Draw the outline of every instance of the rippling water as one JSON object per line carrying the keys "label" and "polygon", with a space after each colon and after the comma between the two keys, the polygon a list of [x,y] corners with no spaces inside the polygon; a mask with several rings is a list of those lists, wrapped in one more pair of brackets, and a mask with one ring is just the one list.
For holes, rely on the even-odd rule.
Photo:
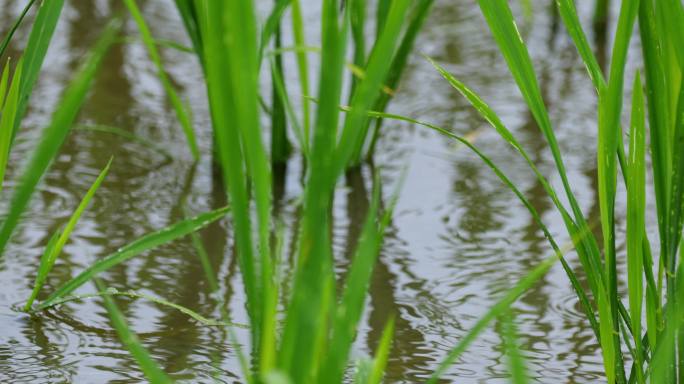
{"label": "rippling water", "polygon": [[[30,293],[39,258],[50,235],[65,222],[90,183],[112,155],[115,159],[111,172],[72,237],[43,290],[48,292],[99,258],[143,234],[179,220],[186,201],[193,213],[225,205],[224,190],[213,176],[210,156],[193,165],[180,129],[141,43],[114,45],[79,118],[80,124],[105,124],[119,127],[160,144],[172,157],[110,134],[77,130],[73,131],[34,199],[32,207],[0,263],[0,383],[127,383],[144,381],[140,372],[111,329],[106,312],[98,299],[70,303],[33,318],[17,310]],[[374,351],[388,315],[397,314],[396,339],[389,363],[388,382],[419,382],[426,378],[455,343],[502,294],[551,252],[537,225],[511,192],[468,150],[429,131],[403,123],[386,122],[375,165],[346,175],[337,188],[334,239],[339,271],[344,271],[368,203],[371,175],[379,171],[387,196],[405,167],[410,170],[372,281],[368,306],[354,354],[360,356]],[[529,44],[575,191],[590,220],[598,217],[595,177],[595,97],[581,62],[547,1],[534,1],[534,18],[524,19],[518,2],[512,1],[524,37]],[[550,154],[485,26],[474,0],[437,0],[416,49],[435,58],[477,91],[494,107],[552,181],[557,182]],[[522,344],[533,377],[540,383],[583,383],[603,381],[600,353],[563,270],[558,265],[515,304]],[[521,187],[555,234],[564,234],[562,223],[531,171],[420,55],[414,55],[391,110],[477,137],[475,143],[494,159]],[[215,328],[200,326],[183,314],[142,301],[116,300],[150,352],[175,379],[185,382],[240,382],[239,370],[225,334]],[[123,8],[118,0],[80,1],[68,1],[11,161],[10,180],[33,144],[83,54],[89,48],[112,12]],[[193,248],[187,238],[147,253],[107,272],[103,277],[111,287],[139,290],[184,305],[206,316],[220,316]],[[483,334],[446,375],[444,382],[492,383],[507,382],[507,367],[497,323]],[[244,299],[230,239],[230,222],[223,221],[201,232],[235,322],[245,322]],[[177,87],[191,103],[202,152],[211,153],[211,135],[205,94],[195,57],[173,50],[163,50],[164,61]],[[277,197],[278,215],[292,228],[297,224],[301,166],[296,158],[280,173]],[[171,0],[153,0],[141,5],[156,37],[187,42]],[[4,33],[25,2],[0,0],[0,27]],[[318,2],[306,0],[309,42],[317,45]],[[9,51],[16,58],[28,35],[24,27]],[[589,27],[593,2],[579,2],[581,17]],[[135,24],[128,21],[126,33],[137,35]],[[272,2],[261,0],[258,6],[266,12]],[[291,57],[285,58],[287,69],[295,68]],[[92,292],[95,287],[85,286],[80,292]],[[638,63],[630,62],[628,75]],[[1,208],[7,208],[6,192]]]}

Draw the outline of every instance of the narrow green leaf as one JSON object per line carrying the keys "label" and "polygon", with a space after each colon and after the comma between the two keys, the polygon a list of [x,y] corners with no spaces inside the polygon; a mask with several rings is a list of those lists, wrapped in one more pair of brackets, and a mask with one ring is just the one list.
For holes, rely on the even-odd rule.
{"label": "narrow green leaf", "polygon": [[579,19],[575,5],[573,0],[556,0],[557,6],[562,19],[586,67],[593,84],[598,93],[607,85],[595,55],[589,44]]}
{"label": "narrow green leaf", "polygon": [[203,325],[210,326],[220,326],[235,327],[247,329],[250,327],[248,325],[209,319],[186,307],[161,298],[130,290],[120,291],[111,287],[103,291],[100,291],[95,293],[79,295],[71,295],[58,299],[45,309],[56,306],[75,301],[80,301],[96,297],[109,296],[123,296],[138,299],[143,299],[165,307],[171,308],[184,314],[195,320]]}
{"label": "narrow green leaf", "polygon": [[[584,263],[591,263],[592,268],[588,268],[583,264],[586,271],[598,271],[602,269],[596,267],[601,265],[600,254],[596,240],[592,235],[585,218],[570,185],[565,166],[556,137],[551,124],[548,112],[545,106],[529,53],[520,35],[513,16],[506,0],[478,0],[481,10],[517,84],[534,118],[548,142],[559,175],[574,216],[574,223],[570,223],[566,219],[566,225],[569,229],[572,237],[575,230],[571,228],[575,226],[578,232],[590,234],[586,236],[581,236],[582,242],[578,247],[578,253],[586,255]],[[602,272],[595,272],[597,276],[591,287],[597,297],[600,290]]]}
{"label": "narrow green leaf", "polygon": [[[446,80],[465,97],[471,104],[495,129],[499,135],[523,157],[561,214],[571,237],[579,237],[577,228],[569,214],[559,199],[554,189],[539,170],[525,150],[510,131],[506,127],[498,116],[477,94],[431,59],[427,58]],[[451,133],[447,130],[430,124],[396,115],[387,115],[391,119],[398,119],[425,126],[462,143],[472,150],[488,164],[502,180],[519,198],[528,209],[542,229],[554,250],[558,248],[555,241],[539,216],[536,210],[512,182],[480,151],[467,141]],[[566,261],[562,259],[562,264],[579,298],[583,308],[597,337],[600,332],[592,307],[589,302],[588,296],[572,269]],[[578,249],[580,260],[585,270],[598,271],[598,273],[588,273],[590,286],[594,292],[600,284],[602,271],[592,258]],[[375,111],[371,115],[380,116]]]}
{"label": "narrow green leaf", "polygon": [[333,286],[331,282],[332,270],[332,251],[329,231],[320,229],[331,227],[330,211],[332,194],[337,177],[333,174],[335,145],[339,120],[339,109],[348,27],[348,13],[343,16],[341,26],[338,4],[336,0],[324,0],[322,16],[322,47],[318,96],[320,100],[310,150],[309,174],[304,195],[303,214],[292,297],[288,306],[278,359],[278,368],[289,374],[293,382],[299,383],[310,379],[315,368],[313,359],[302,359],[301,356],[319,356],[323,351],[322,343],[328,338],[327,318],[333,304],[334,292],[330,292]]}
{"label": "narrow green leaf", "polygon": [[485,330],[491,321],[507,311],[511,304],[512,304],[553,266],[558,259],[561,253],[546,259],[536,267],[514,286],[492,307],[488,310],[486,314],[479,319],[461,339],[457,345],[449,352],[447,356],[431,376],[427,383],[434,384],[438,382],[438,380],[446,371],[461,355],[479,335],[483,331]]}
{"label": "narrow green leaf", "polygon": [[12,25],[7,35],[0,44],[0,57],[2,57],[17,29],[20,25],[28,12],[34,4],[36,0],[29,0],[19,16]]}
{"label": "narrow green leaf", "polygon": [[271,39],[280,27],[280,23],[282,16],[286,9],[290,4],[292,0],[275,0],[275,5],[266,20],[261,32],[258,56],[258,63],[261,64],[263,57],[263,52],[268,45]]}
{"label": "narrow green leaf", "polygon": [[[302,116],[304,132],[304,147],[307,151],[309,147],[311,118],[310,103],[308,98],[310,89],[309,82],[309,75],[307,55],[305,51],[297,50],[296,54],[300,87],[303,96],[305,96],[302,101]],[[304,27],[301,9],[300,0],[292,0],[292,25],[295,44],[299,47],[305,47],[306,43],[304,35]]]}
{"label": "narrow green leaf", "polygon": [[629,160],[628,159],[627,188],[627,259],[629,303],[633,333],[638,336],[634,337],[635,341],[637,382],[644,383],[642,367],[643,359],[641,341],[641,328],[643,293],[643,236],[645,229],[645,118],[642,86],[639,73],[637,72],[634,82],[632,101]]}
{"label": "narrow green leaf", "polygon": [[372,200],[355,254],[345,283],[345,287],[333,321],[333,327],[328,352],[322,373],[322,381],[327,382],[341,382],[344,371],[348,361],[348,354],[355,337],[359,322],[363,311],[366,294],[374,266],[380,250],[384,233],[385,222],[389,220],[391,213],[391,208],[384,216],[381,223],[378,223],[378,212],[380,201],[379,181],[375,179],[376,185]]}
{"label": "narrow green leaf", "polygon": [[23,117],[28,106],[28,102],[35,84],[37,80],[48,48],[53,35],[64,4],[64,0],[42,0],[37,12],[27,45],[24,51],[24,66],[21,84],[20,99],[18,110],[12,137],[14,138],[20,122]]}
{"label": "narrow green leaf", "polygon": [[[239,264],[245,284],[248,311],[252,327],[252,347],[258,350],[262,319],[262,278],[264,274],[265,258],[270,257],[271,174],[259,127],[258,62],[258,46],[254,5],[252,0],[235,2],[203,2],[199,14],[200,25],[205,46],[204,50],[207,80],[214,132],[227,190],[231,203]],[[251,219],[250,194],[254,198],[257,222],[255,226],[258,242],[254,244]]]}
{"label": "narrow green leaf", "polygon": [[2,76],[0,78],[0,111],[3,108],[5,100],[9,78],[9,74],[10,64],[11,60],[8,58],[6,63],[2,72]]}
{"label": "narrow green leaf", "polygon": [[69,294],[92,278],[98,274],[126,261],[144,252],[185,236],[204,227],[209,224],[224,217],[228,211],[228,207],[217,210],[201,214],[193,218],[184,220],[158,231],[145,235],[130,243],[120,248],[115,252],[97,261],[78,275],[56,289],[45,301],[38,305],[37,309],[40,310],[52,305],[57,300]]}
{"label": "narrow green leaf", "polygon": [[50,242],[46,248],[41,258],[38,272],[34,284],[33,290],[24,307],[24,311],[28,311],[31,307],[53,266],[83,213],[87,207],[109,171],[113,158],[111,158],[105,167],[98,176],[82,199],[65,226],[61,231],[58,231],[59,235],[54,243]]}
{"label": "narrow green leaf", "polygon": [[9,157],[11,145],[13,129],[17,115],[20,92],[20,88],[23,63],[20,59],[15,70],[4,105],[2,103],[3,98],[7,81],[7,70],[9,63],[5,68],[0,86],[0,106],[2,113],[0,117],[0,193],[3,188],[2,186]]}
{"label": "narrow green leaf", "polygon": [[388,360],[393,337],[394,336],[395,322],[394,317],[391,317],[385,326],[383,330],[379,345],[377,349],[370,375],[367,382],[369,384],[380,384],[384,375]]}
{"label": "narrow green leaf", "polygon": [[157,49],[155,41],[137,5],[135,0],[123,0],[135,20],[146,48],[151,59],[157,69],[157,74],[175,111],[188,142],[189,148],[196,161],[200,155],[192,125],[189,113],[176,92],[163,66],[160,55]]}
{"label": "narrow green leaf", "polygon": [[[421,0],[415,6],[411,14],[410,20],[392,61],[385,84],[390,89],[394,91],[398,88],[399,82],[408,62],[409,56],[413,49],[414,44],[435,0]],[[368,151],[368,157],[372,156],[375,150],[376,144],[379,138],[382,119],[378,119],[375,125]],[[375,103],[374,111],[384,112],[391,99],[392,95],[384,91]]]}
{"label": "narrow green leaf", "polygon": [[[168,383],[174,382],[167,376],[153,359],[134,333],[129,328],[123,315],[117,307],[112,298],[108,295],[103,295],[104,304],[109,314],[111,322],[117,333],[121,342],[128,349],[132,356],[136,361],[151,384]],[[95,280],[95,284],[101,292],[107,289],[100,280]]]}
{"label": "narrow green leaf", "polygon": [[603,327],[604,316],[611,316],[613,340],[612,344],[614,352],[608,352],[608,334],[602,329],[602,344],[604,355],[604,365],[608,381],[624,382],[624,370],[622,366],[618,313],[617,269],[615,243],[615,203],[617,176],[617,147],[621,146],[620,121],[623,94],[624,72],[628,49],[637,14],[639,0],[622,2],[614,44],[607,88],[599,93],[599,124],[597,160],[599,200],[604,249],[606,276],[606,299],[603,303],[599,295],[599,317]]}
{"label": "narrow green leaf", "polygon": [[204,63],[203,46],[197,11],[197,6],[194,0],[174,0],[175,3],[180,15],[185,28],[192,42],[195,54],[196,52],[204,69]]}
{"label": "narrow green leaf", "polygon": [[504,332],[504,338],[509,364],[509,371],[511,375],[511,383],[516,384],[524,384],[530,382],[525,360],[518,345],[518,333],[513,314],[509,310],[509,313],[502,316]]}
{"label": "narrow green leaf", "polygon": [[368,126],[367,121],[367,111],[371,109],[380,95],[381,87],[386,79],[391,66],[391,60],[387,60],[394,55],[406,14],[411,3],[407,0],[392,1],[383,30],[370,55],[364,77],[355,89],[350,103],[352,110],[346,117],[344,128],[337,149],[336,171],[333,176],[339,175],[347,166],[354,166],[360,163],[367,137]]}
{"label": "narrow green leaf", "polygon": [[[287,120],[289,112],[286,111],[287,96],[282,96],[287,94],[284,80],[283,59],[281,55],[276,55],[271,60],[271,70],[272,90],[271,94],[272,98],[271,117],[271,149],[270,156],[271,164],[285,164],[292,150],[292,146],[288,138],[287,131]],[[269,40],[271,34],[273,35],[275,51],[281,48],[282,42],[280,20],[284,11],[290,0],[275,0],[276,4],[272,13],[269,17],[262,33],[259,54],[259,66],[263,57],[263,51]]]}
{"label": "narrow green leaf", "polygon": [[[122,23],[115,18],[107,27],[85,61],[83,66],[65,92],[60,103],[53,115],[51,123],[43,130],[38,143],[33,151],[29,156],[29,160],[22,173],[17,187],[12,198],[8,214],[0,229],[0,253],[3,251],[11,236],[37,185],[66,138],[90,87],[93,78],[100,64],[105,53],[114,41]],[[52,0],[47,3],[58,3],[63,0]],[[27,56],[26,67],[30,63]]]}
{"label": "narrow green leaf", "polygon": [[282,72],[275,68],[276,64],[275,60],[271,60],[271,69],[273,76],[274,89],[284,108],[284,110],[293,129],[305,158],[309,158],[309,153],[307,133],[302,127],[298,120],[293,108],[282,77]]}

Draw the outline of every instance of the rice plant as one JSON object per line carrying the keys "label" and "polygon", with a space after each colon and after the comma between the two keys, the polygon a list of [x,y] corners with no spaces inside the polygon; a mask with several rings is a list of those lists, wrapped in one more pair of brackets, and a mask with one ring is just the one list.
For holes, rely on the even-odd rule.
{"label": "rice plant", "polygon": [[[506,1],[478,1],[483,14],[518,86],[550,148],[570,207],[569,211],[560,201],[554,189],[539,171],[515,138],[491,109],[471,90],[435,63],[436,67],[455,88],[460,91],[509,144],[527,161],[563,218],[571,238],[576,239],[579,230],[587,235],[576,241],[583,272],[589,279],[589,291],[576,283],[575,272],[564,265],[601,347],[607,379],[612,383],[676,382],[682,368],[682,360],[675,360],[676,341],[675,333],[682,319],[676,314],[677,264],[676,258],[682,231],[679,159],[683,148],[680,140],[682,111],[680,79],[684,58],[675,47],[682,44],[684,9],[680,2],[624,1],[621,5],[608,78],[604,77],[590,48],[571,0],[558,0],[557,5],[564,22],[584,62],[598,94],[598,134],[597,157],[603,250],[598,248],[598,241],[590,231],[567,177],[565,164],[537,82],[535,71],[526,46],[517,31],[515,20]],[[621,119],[625,61],[637,18],[641,35],[645,67],[652,163],[661,247],[658,259],[654,260],[645,228],[645,203],[646,131],[644,98],[639,73],[635,74],[629,133],[629,152],[625,151]],[[628,298],[629,311],[618,294],[615,210],[618,166],[624,177],[624,186],[628,197],[626,245]],[[630,356],[623,356],[623,348],[630,350]],[[641,325],[645,310],[646,326]],[[630,372],[625,371],[631,362]],[[654,263],[659,266],[656,274]]]}

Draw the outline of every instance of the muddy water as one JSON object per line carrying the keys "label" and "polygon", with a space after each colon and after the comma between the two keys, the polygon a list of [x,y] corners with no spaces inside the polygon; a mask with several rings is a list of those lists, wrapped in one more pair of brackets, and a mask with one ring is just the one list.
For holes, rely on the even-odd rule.
{"label": "muddy water", "polygon": [[[30,293],[40,255],[50,235],[64,223],[100,169],[114,156],[112,171],[78,226],[43,290],[43,295],[101,257],[141,235],[180,220],[185,205],[193,213],[225,205],[224,190],[213,175],[210,155],[193,164],[176,119],[142,45],[135,42],[113,46],[79,118],[79,126],[100,124],[118,127],[159,144],[161,151],[108,133],[74,129],[34,199],[31,209],[0,263],[0,383],[131,383],[145,380],[117,339],[99,299],[70,303],[33,318],[17,310]],[[426,378],[448,351],[501,295],[551,252],[530,215],[489,169],[467,150],[423,128],[388,121],[374,166],[366,166],[341,180],[336,194],[334,240],[339,270],[344,271],[368,203],[372,174],[380,172],[385,196],[389,195],[403,169],[408,167],[408,176],[372,281],[367,309],[353,354],[363,356],[375,349],[387,317],[396,314],[396,339],[389,363],[388,382],[418,383]],[[597,217],[595,170],[595,99],[590,83],[567,35],[549,8],[551,1],[535,1],[533,19],[525,19],[517,1],[512,3],[533,56],[575,191],[589,219]],[[473,0],[442,0],[437,3],[416,47],[437,60],[479,92],[499,113],[554,184],[558,181],[545,141],[527,111]],[[604,381],[598,349],[562,269],[558,265],[514,305],[530,373],[540,383],[584,383]],[[145,345],[173,378],[181,382],[240,382],[240,377],[233,351],[221,330],[200,325],[181,313],[146,302],[120,299],[118,303]],[[419,55],[414,56],[391,110],[440,125],[462,134],[471,134],[477,144],[517,182],[553,230],[562,237],[563,225],[535,178],[518,158]],[[68,1],[15,149],[11,157],[10,181],[44,125],[84,53],[91,46],[111,13],[123,8],[118,0]],[[184,305],[206,316],[218,318],[220,314],[191,242],[184,239],[139,256],[101,276],[111,287],[136,290]],[[507,367],[497,323],[483,334],[445,376],[445,383],[507,383]],[[244,298],[230,238],[231,223],[225,220],[200,232],[221,285],[218,295],[228,300],[232,320],[245,323]],[[176,86],[191,103],[202,153],[211,154],[211,136],[205,92],[194,56],[166,48],[163,58]],[[291,228],[297,224],[301,166],[296,155],[286,169],[277,170],[277,215]],[[171,0],[140,2],[155,36],[188,43]],[[0,0],[0,25],[3,35],[22,7],[23,1]],[[306,0],[309,42],[317,44],[318,2]],[[27,40],[27,28],[23,28],[9,51],[15,58]],[[580,15],[589,26],[593,2],[581,2]],[[285,58],[290,84],[297,84],[292,57]],[[136,36],[136,26],[129,20],[125,33]],[[94,287],[85,285],[79,293],[93,292]],[[0,202],[3,212],[7,205],[7,192]],[[269,9],[271,2],[259,1],[260,8]],[[593,42],[602,40],[588,28]]]}

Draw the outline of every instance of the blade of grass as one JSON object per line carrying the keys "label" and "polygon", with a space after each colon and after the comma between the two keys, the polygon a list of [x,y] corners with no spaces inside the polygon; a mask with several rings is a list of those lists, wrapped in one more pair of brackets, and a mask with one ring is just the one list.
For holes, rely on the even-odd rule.
{"label": "blade of grass", "polygon": [[[366,38],[365,34],[366,14],[366,0],[349,0],[349,8],[351,32],[354,50],[353,51],[353,64],[360,68],[364,68],[366,63]],[[349,95],[350,101],[353,96],[355,88],[358,82],[356,78],[353,77]]]}
{"label": "blade of grass", "polygon": [[[85,61],[83,66],[65,92],[61,102],[54,113],[50,124],[43,130],[38,143],[30,156],[27,164],[22,172],[18,186],[14,192],[8,214],[0,229],[0,255],[8,242],[39,181],[58,152],[70,129],[86,96],[93,78],[105,53],[116,37],[121,25],[119,20],[115,18],[107,27]],[[62,0],[54,0],[47,3],[56,3]],[[25,65],[30,64],[26,60]]]}
{"label": "blade of grass", "polygon": [[286,9],[290,4],[292,0],[275,0],[275,4],[264,25],[261,32],[258,55],[258,62],[261,66],[264,51],[273,36],[279,34],[280,25],[282,16]]}
{"label": "blade of grass", "polygon": [[622,2],[613,49],[608,85],[605,91],[599,93],[599,125],[597,161],[599,198],[604,249],[605,265],[607,281],[607,293],[610,301],[603,311],[612,316],[614,354],[604,354],[605,358],[604,364],[609,382],[613,382],[617,379],[619,383],[625,382],[620,346],[620,339],[618,313],[617,269],[615,245],[615,203],[617,176],[617,147],[621,145],[620,126],[620,118],[622,107],[624,72],[627,54],[638,9],[638,1]]}
{"label": "blade of grass", "polygon": [[59,235],[54,243],[50,242],[46,248],[40,262],[33,289],[24,307],[24,311],[29,311],[54,264],[57,259],[83,213],[87,207],[109,171],[113,159],[111,157],[108,163],[98,176],[84,196],[67,223],[61,231],[58,231]]}
{"label": "blade of grass", "polygon": [[379,38],[385,26],[391,4],[391,0],[379,0],[376,10],[376,40]]}
{"label": "blade of grass", "polygon": [[[413,46],[435,0],[421,0],[416,5],[412,11],[410,20],[397,50],[392,60],[392,63],[385,83],[388,88],[392,90],[397,89],[399,82],[408,62],[409,55],[413,50]],[[380,130],[382,123],[382,119],[378,119],[376,123],[373,131],[368,153],[369,158],[375,153],[375,147],[380,135]],[[384,91],[375,103],[374,110],[381,112],[385,111],[392,95]]]}
{"label": "blade of grass", "polygon": [[[650,376],[650,383],[663,383],[674,382],[672,379],[672,372],[675,365],[675,350],[670,342],[660,342],[654,352],[649,374]],[[660,340],[675,340],[677,331],[684,325],[684,305],[680,302],[676,303],[668,302],[665,315],[666,320],[664,329],[659,337]],[[684,291],[684,264],[679,264],[677,271],[677,284],[676,291],[680,298]]]}
{"label": "blade of grass", "polygon": [[4,97],[7,84],[9,61],[3,72],[2,79],[0,86],[0,106],[2,113],[0,117],[0,192],[2,192],[2,186],[9,157],[11,145],[13,129],[17,115],[21,78],[22,74],[23,60],[19,61],[14,72],[9,91],[6,98]]}
{"label": "blade of grass", "polygon": [[[659,36],[655,18],[655,11],[653,1],[640,1],[639,14],[639,29],[641,37],[646,86],[650,135],[650,142],[655,196],[659,230],[660,246],[661,250],[670,250],[667,233],[669,213],[669,197],[671,168],[671,160],[669,134],[669,116],[666,86],[667,80],[664,74],[664,60],[661,54]],[[666,264],[667,253],[662,251],[663,260]]]}
{"label": "blade of grass", "polygon": [[[517,84],[534,118],[548,142],[559,175],[574,216],[574,221],[578,231],[591,234],[587,236],[581,236],[582,243],[578,248],[578,252],[587,254],[586,258],[595,266],[601,265],[600,254],[596,240],[589,229],[569,182],[557,139],[553,131],[548,113],[543,100],[529,53],[519,33],[510,9],[505,0],[496,0],[490,1],[478,0],[481,10]],[[601,268],[595,269],[587,269],[587,274],[600,273]],[[600,287],[592,287],[598,297],[597,291],[600,291]],[[594,280],[599,281],[600,277],[596,276]]]}
{"label": "blade of grass", "polygon": [[[285,89],[283,73],[283,61],[281,55],[277,55],[271,59],[272,101],[271,126],[271,164],[285,164],[292,150],[287,133],[287,114],[286,110],[285,99],[282,95],[287,93],[282,91]],[[276,0],[276,4],[273,11],[266,24],[262,33],[262,39],[259,52],[259,64],[261,64],[264,49],[270,38],[269,34],[274,34],[274,49],[278,50],[281,46],[281,33],[280,20],[283,12],[291,0]],[[283,90],[279,90],[280,86]]]}
{"label": "blade of grass", "polygon": [[34,4],[36,0],[29,0],[19,16],[12,25],[7,35],[0,44],[0,57],[2,57],[17,29],[21,24],[25,17],[28,12]]}
{"label": "blade of grass", "polygon": [[251,233],[251,224],[249,218],[249,201],[243,165],[244,155],[237,129],[231,126],[228,114],[231,109],[233,95],[226,86],[230,81],[225,70],[228,66],[227,57],[220,54],[225,48],[222,37],[224,33],[222,22],[222,2],[202,2],[198,13],[201,35],[205,36],[203,43],[204,60],[206,68],[207,86],[216,145],[223,175],[223,179],[232,207],[232,214],[238,259],[247,298],[247,308],[250,318],[250,323],[258,323],[259,309],[255,304],[258,299],[258,287]]}
{"label": "blade of grass", "polygon": [[[292,21],[293,35],[296,46],[301,47],[306,47],[306,42],[304,34],[304,27],[300,2],[299,0],[292,0]],[[297,50],[296,54],[300,87],[301,91],[304,96],[308,96],[310,87],[309,84],[309,78],[308,61],[306,52]],[[310,132],[310,117],[311,113],[309,100],[305,97],[302,101],[302,116],[304,132],[305,144],[304,148],[309,148]]]}
{"label": "blade of grass", "polygon": [[291,103],[289,95],[287,93],[282,77],[282,72],[277,71],[274,67],[276,64],[274,60],[270,60],[273,74],[274,89],[282,104],[298,141],[305,158],[309,158],[309,153],[307,133],[302,127],[298,120]]}
{"label": "blade of grass", "polygon": [[446,371],[461,355],[479,335],[483,331],[485,330],[491,321],[500,316],[526,291],[543,276],[555,263],[559,259],[560,253],[554,256],[546,259],[537,266],[514,286],[492,307],[479,319],[461,339],[457,345],[451,349],[446,358],[443,360],[427,382],[429,384],[435,384]]}
{"label": "blade of grass", "polygon": [[11,60],[8,58],[6,63],[3,69],[2,74],[0,78],[0,112],[4,106],[7,89],[9,78],[9,74],[10,64]]}
{"label": "blade of grass", "polygon": [[[626,54],[626,44],[629,40],[638,2],[623,2],[614,51],[614,56],[608,90],[600,95],[599,112],[599,188],[602,228],[606,258],[606,289],[599,287],[596,295],[599,309],[599,318],[601,329],[601,341],[604,358],[604,364],[609,383],[617,378],[619,383],[626,382],[621,355],[618,316],[619,312],[616,286],[615,267],[613,207],[616,177],[616,154],[619,111],[616,95],[622,91],[622,76]],[[555,164],[575,216],[575,221],[582,232],[586,231],[587,225],[580,208],[571,189],[555,134],[553,132],[548,113],[544,104],[529,53],[519,34],[509,7],[505,0],[486,1],[479,0],[480,7],[488,23],[496,41],[534,117],[548,141],[553,155]],[[594,238],[590,235],[583,247],[595,261],[599,258],[599,251]],[[588,269],[587,273],[596,273]],[[613,332],[604,332],[610,328]]]}
{"label": "blade of grass", "polygon": [[277,357],[277,327],[278,305],[281,285],[280,268],[282,258],[284,242],[284,227],[279,225],[276,233],[275,260],[266,259],[269,261],[266,270],[267,276],[264,281],[265,285],[263,305],[264,318],[263,322],[259,361],[260,377],[267,377],[269,373],[275,370]]}
{"label": "blade of grass", "polygon": [[335,314],[328,352],[322,373],[322,382],[341,382],[348,359],[349,351],[356,335],[356,331],[363,311],[366,294],[374,266],[379,253],[384,235],[384,229],[388,223],[397,198],[396,193],[389,208],[378,222],[378,212],[380,201],[379,181],[376,176],[373,196],[351,267],[348,274],[343,293]]}
{"label": "blade of grass", "polygon": [[44,301],[37,306],[37,310],[41,310],[50,306],[57,300],[69,294],[98,274],[126,261],[144,252],[185,236],[204,227],[209,224],[224,217],[228,211],[228,207],[201,214],[193,218],[184,220],[158,231],[150,233],[120,248],[116,251],[106,257],[99,260],[76,276],[59,287]]}
{"label": "blade of grass", "polygon": [[[265,263],[264,259],[270,256],[270,223],[271,201],[270,169],[260,135],[258,104],[258,49],[253,1],[203,3],[200,18],[202,36],[206,36],[204,53],[207,70],[207,81],[215,135],[227,190],[232,204],[239,263],[245,283],[248,311],[252,327],[252,347],[258,350],[261,331],[263,283]],[[252,186],[257,215],[258,248],[253,245],[250,217],[249,187]],[[240,51],[239,55],[227,54]]]}
{"label": "blade of grass", "polygon": [[407,0],[397,0],[391,4],[385,25],[370,55],[364,78],[360,82],[353,95],[350,103],[352,110],[346,117],[344,128],[337,149],[337,169],[333,175],[338,175],[348,166],[355,166],[360,163],[367,137],[368,126],[367,121],[367,111],[371,109],[380,94],[381,87],[386,79],[392,62],[387,58],[393,56],[398,42],[400,33],[406,14],[411,2]]}
{"label": "blade of grass", "polygon": [[[495,129],[499,135],[515,149],[527,162],[563,217],[571,237],[578,237],[578,230],[563,205],[558,198],[554,189],[538,169],[527,153],[514,136],[505,126],[497,115],[478,95],[449,73],[442,67],[431,59],[427,58],[452,86],[464,95],[467,99]],[[438,132],[461,142],[481,157],[519,198],[528,209],[542,229],[550,244],[555,249],[559,248],[534,208],[512,182],[480,151],[470,143],[444,129],[430,124],[396,115],[385,115],[391,119],[397,119],[425,126]],[[564,259],[561,260],[564,269],[577,293],[583,308],[597,337],[599,336],[598,324],[595,319],[594,312],[584,289],[579,282],[569,265]],[[584,252],[578,252],[582,265],[586,268],[595,268],[600,271],[599,267],[591,263],[592,259],[586,256]],[[601,275],[596,276],[589,273],[589,281],[593,291],[600,285]],[[373,116],[383,116],[375,112],[371,112]]]}
{"label": "blade of grass", "polygon": [[384,375],[388,360],[394,334],[395,324],[394,317],[390,317],[383,330],[379,345],[377,349],[370,374],[367,383],[370,384],[380,384]]}
{"label": "blade of grass", "polygon": [[162,306],[174,309],[190,317],[205,326],[224,326],[248,329],[248,325],[209,319],[186,307],[161,298],[130,290],[121,291],[111,287],[103,291],[100,291],[95,293],[79,295],[71,295],[58,299],[45,309],[61,305],[69,302],[86,300],[92,298],[106,296],[121,296],[146,300]]}
{"label": "blade of grass", "polygon": [[573,40],[574,44],[583,60],[595,89],[599,92],[607,85],[595,55],[589,44],[579,19],[575,5],[573,0],[556,0],[557,7],[568,32]]}
{"label": "blade of grass", "polygon": [[510,382],[514,384],[524,384],[530,382],[529,376],[527,370],[525,359],[520,350],[518,343],[518,333],[513,314],[509,310],[509,313],[502,316],[504,332],[504,339],[509,362],[509,371],[511,375],[511,379]]}
{"label": "blade of grass", "polygon": [[154,40],[147,24],[139,9],[135,0],[124,0],[124,2],[135,21],[137,25],[149,55],[157,70],[157,74],[175,111],[184,133],[189,146],[190,152],[196,161],[200,155],[190,117],[189,113],[176,92],[164,68]]}
{"label": "blade of grass", "polygon": [[200,27],[199,24],[197,10],[197,6],[193,0],[174,0],[175,3],[180,15],[185,28],[192,42],[193,47],[204,69],[204,62],[203,45]]}
{"label": "blade of grass", "polygon": [[627,215],[627,256],[628,278],[629,304],[631,315],[633,332],[638,337],[634,337],[636,356],[635,364],[636,364],[637,383],[645,383],[642,368],[643,361],[641,341],[641,328],[643,293],[643,236],[645,229],[645,126],[644,103],[639,72],[637,72],[634,82],[632,104],[632,113],[630,133],[630,147],[628,165],[628,175],[627,194],[628,198]]}
{"label": "blade of grass", "polygon": [[332,253],[329,231],[321,228],[330,228],[331,199],[336,178],[333,174],[335,145],[339,118],[338,106],[341,98],[343,68],[347,41],[348,21],[348,14],[343,15],[341,26],[339,22],[338,2],[334,0],[324,0],[321,27],[322,45],[319,88],[318,94],[320,99],[313,133],[309,166],[310,170],[304,194],[304,202],[302,222],[292,296],[287,311],[278,359],[278,368],[290,375],[293,382],[299,383],[309,379],[313,369],[313,359],[302,359],[301,356],[318,356],[314,352],[320,345],[318,334],[326,331],[324,320],[328,315],[334,293],[328,292],[333,286],[330,281]]}
{"label": "blade of grass", "polygon": [[21,84],[20,99],[18,110],[12,137],[14,138],[18,129],[19,124],[25,113],[28,106],[28,102],[34,86],[37,80],[48,48],[53,35],[64,4],[64,0],[43,0],[39,6],[26,48],[23,55],[25,64],[24,65]]}
{"label": "blade of grass", "polygon": [[[136,361],[147,378],[152,384],[165,383],[172,383],[173,381],[167,376],[153,359],[134,333],[129,328],[123,315],[117,307],[112,298],[108,295],[103,295],[104,304],[109,314],[111,322],[117,333],[121,342],[128,349],[132,356]],[[100,291],[105,291],[106,289],[103,283],[99,280],[94,280],[95,284]]]}

